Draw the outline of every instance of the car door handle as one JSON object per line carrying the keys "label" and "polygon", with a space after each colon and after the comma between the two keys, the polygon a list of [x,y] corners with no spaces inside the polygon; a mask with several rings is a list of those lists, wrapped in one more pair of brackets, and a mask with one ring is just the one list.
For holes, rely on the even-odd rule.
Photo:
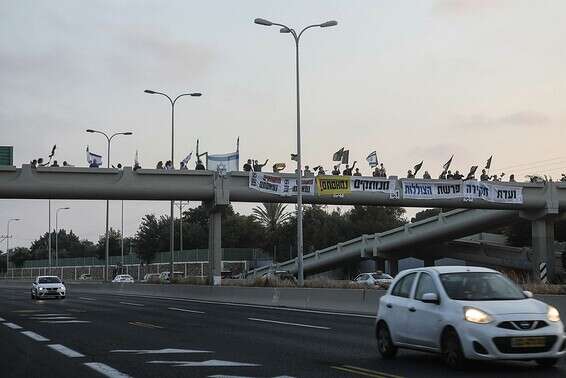
{"label": "car door handle", "polygon": [[387,309],[388,308],[392,308],[392,306],[389,302],[388,304],[386,304]]}
{"label": "car door handle", "polygon": [[411,312],[416,312],[416,309],[414,307],[410,307],[409,310]]}

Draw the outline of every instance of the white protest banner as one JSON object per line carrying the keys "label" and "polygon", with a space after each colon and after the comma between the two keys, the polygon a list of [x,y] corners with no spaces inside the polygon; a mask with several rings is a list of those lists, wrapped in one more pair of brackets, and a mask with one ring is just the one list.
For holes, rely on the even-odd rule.
{"label": "white protest banner", "polygon": [[464,181],[464,197],[472,199],[480,199],[491,202],[502,203],[515,203],[519,204],[523,203],[522,187],[516,186],[499,185],[491,182],[473,181]]}
{"label": "white protest banner", "polygon": [[[284,177],[280,175],[258,172],[250,172],[249,181],[249,188],[263,192],[284,196],[297,195],[297,180],[294,178]],[[314,195],[315,189],[315,177],[310,178],[303,178],[301,190],[303,195]]]}
{"label": "white protest banner", "polygon": [[352,176],[351,181],[350,187],[352,192],[372,192],[391,193],[395,190],[395,186],[396,181],[385,178],[377,177],[368,177]]}
{"label": "white protest banner", "polygon": [[216,155],[208,154],[206,155],[207,169],[216,171],[217,170],[225,170],[226,172],[235,171],[239,171],[239,151],[225,154],[214,154]]}
{"label": "white protest banner", "polygon": [[435,182],[419,180],[402,180],[403,194],[403,198],[418,199],[450,199],[463,197],[462,192],[462,181],[443,181]]}

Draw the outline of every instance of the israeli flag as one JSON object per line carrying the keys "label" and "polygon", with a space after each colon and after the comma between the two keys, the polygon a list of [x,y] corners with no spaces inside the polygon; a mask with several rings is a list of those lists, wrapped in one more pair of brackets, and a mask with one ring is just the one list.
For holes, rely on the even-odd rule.
{"label": "israeli flag", "polygon": [[89,147],[87,146],[86,150],[86,154],[87,162],[89,165],[93,163],[93,162],[97,164],[98,166],[102,165],[102,156],[100,155],[98,155],[89,151]]}
{"label": "israeli flag", "polygon": [[226,172],[235,171],[239,171],[239,151],[225,154],[214,154],[216,155],[207,154],[207,169],[215,171],[219,170],[226,170]]}
{"label": "israeli flag", "polygon": [[368,155],[366,159],[369,164],[369,166],[373,168],[374,167],[378,165],[378,159],[376,151],[373,151]]}

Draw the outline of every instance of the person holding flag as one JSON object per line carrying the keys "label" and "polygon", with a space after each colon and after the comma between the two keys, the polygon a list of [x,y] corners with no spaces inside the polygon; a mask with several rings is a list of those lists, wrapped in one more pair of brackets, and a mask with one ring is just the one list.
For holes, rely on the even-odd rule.
{"label": "person holding flag", "polygon": [[87,144],[86,152],[87,164],[88,162],[90,168],[98,168],[101,164],[102,166],[102,156],[97,154],[95,154],[89,151],[89,147]]}

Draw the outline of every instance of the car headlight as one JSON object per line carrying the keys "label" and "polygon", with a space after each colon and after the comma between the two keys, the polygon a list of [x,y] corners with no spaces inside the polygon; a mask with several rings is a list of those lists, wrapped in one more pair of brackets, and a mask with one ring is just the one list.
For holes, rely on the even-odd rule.
{"label": "car headlight", "polygon": [[45,288],[43,287],[39,287],[40,292],[41,291],[45,290]]}
{"label": "car headlight", "polygon": [[487,324],[493,321],[493,318],[489,315],[483,311],[476,308],[470,307],[464,307],[464,316],[465,320],[473,323],[482,324]]}
{"label": "car headlight", "polygon": [[554,307],[549,305],[548,308],[547,317],[549,321],[556,322],[560,321],[559,311]]}

